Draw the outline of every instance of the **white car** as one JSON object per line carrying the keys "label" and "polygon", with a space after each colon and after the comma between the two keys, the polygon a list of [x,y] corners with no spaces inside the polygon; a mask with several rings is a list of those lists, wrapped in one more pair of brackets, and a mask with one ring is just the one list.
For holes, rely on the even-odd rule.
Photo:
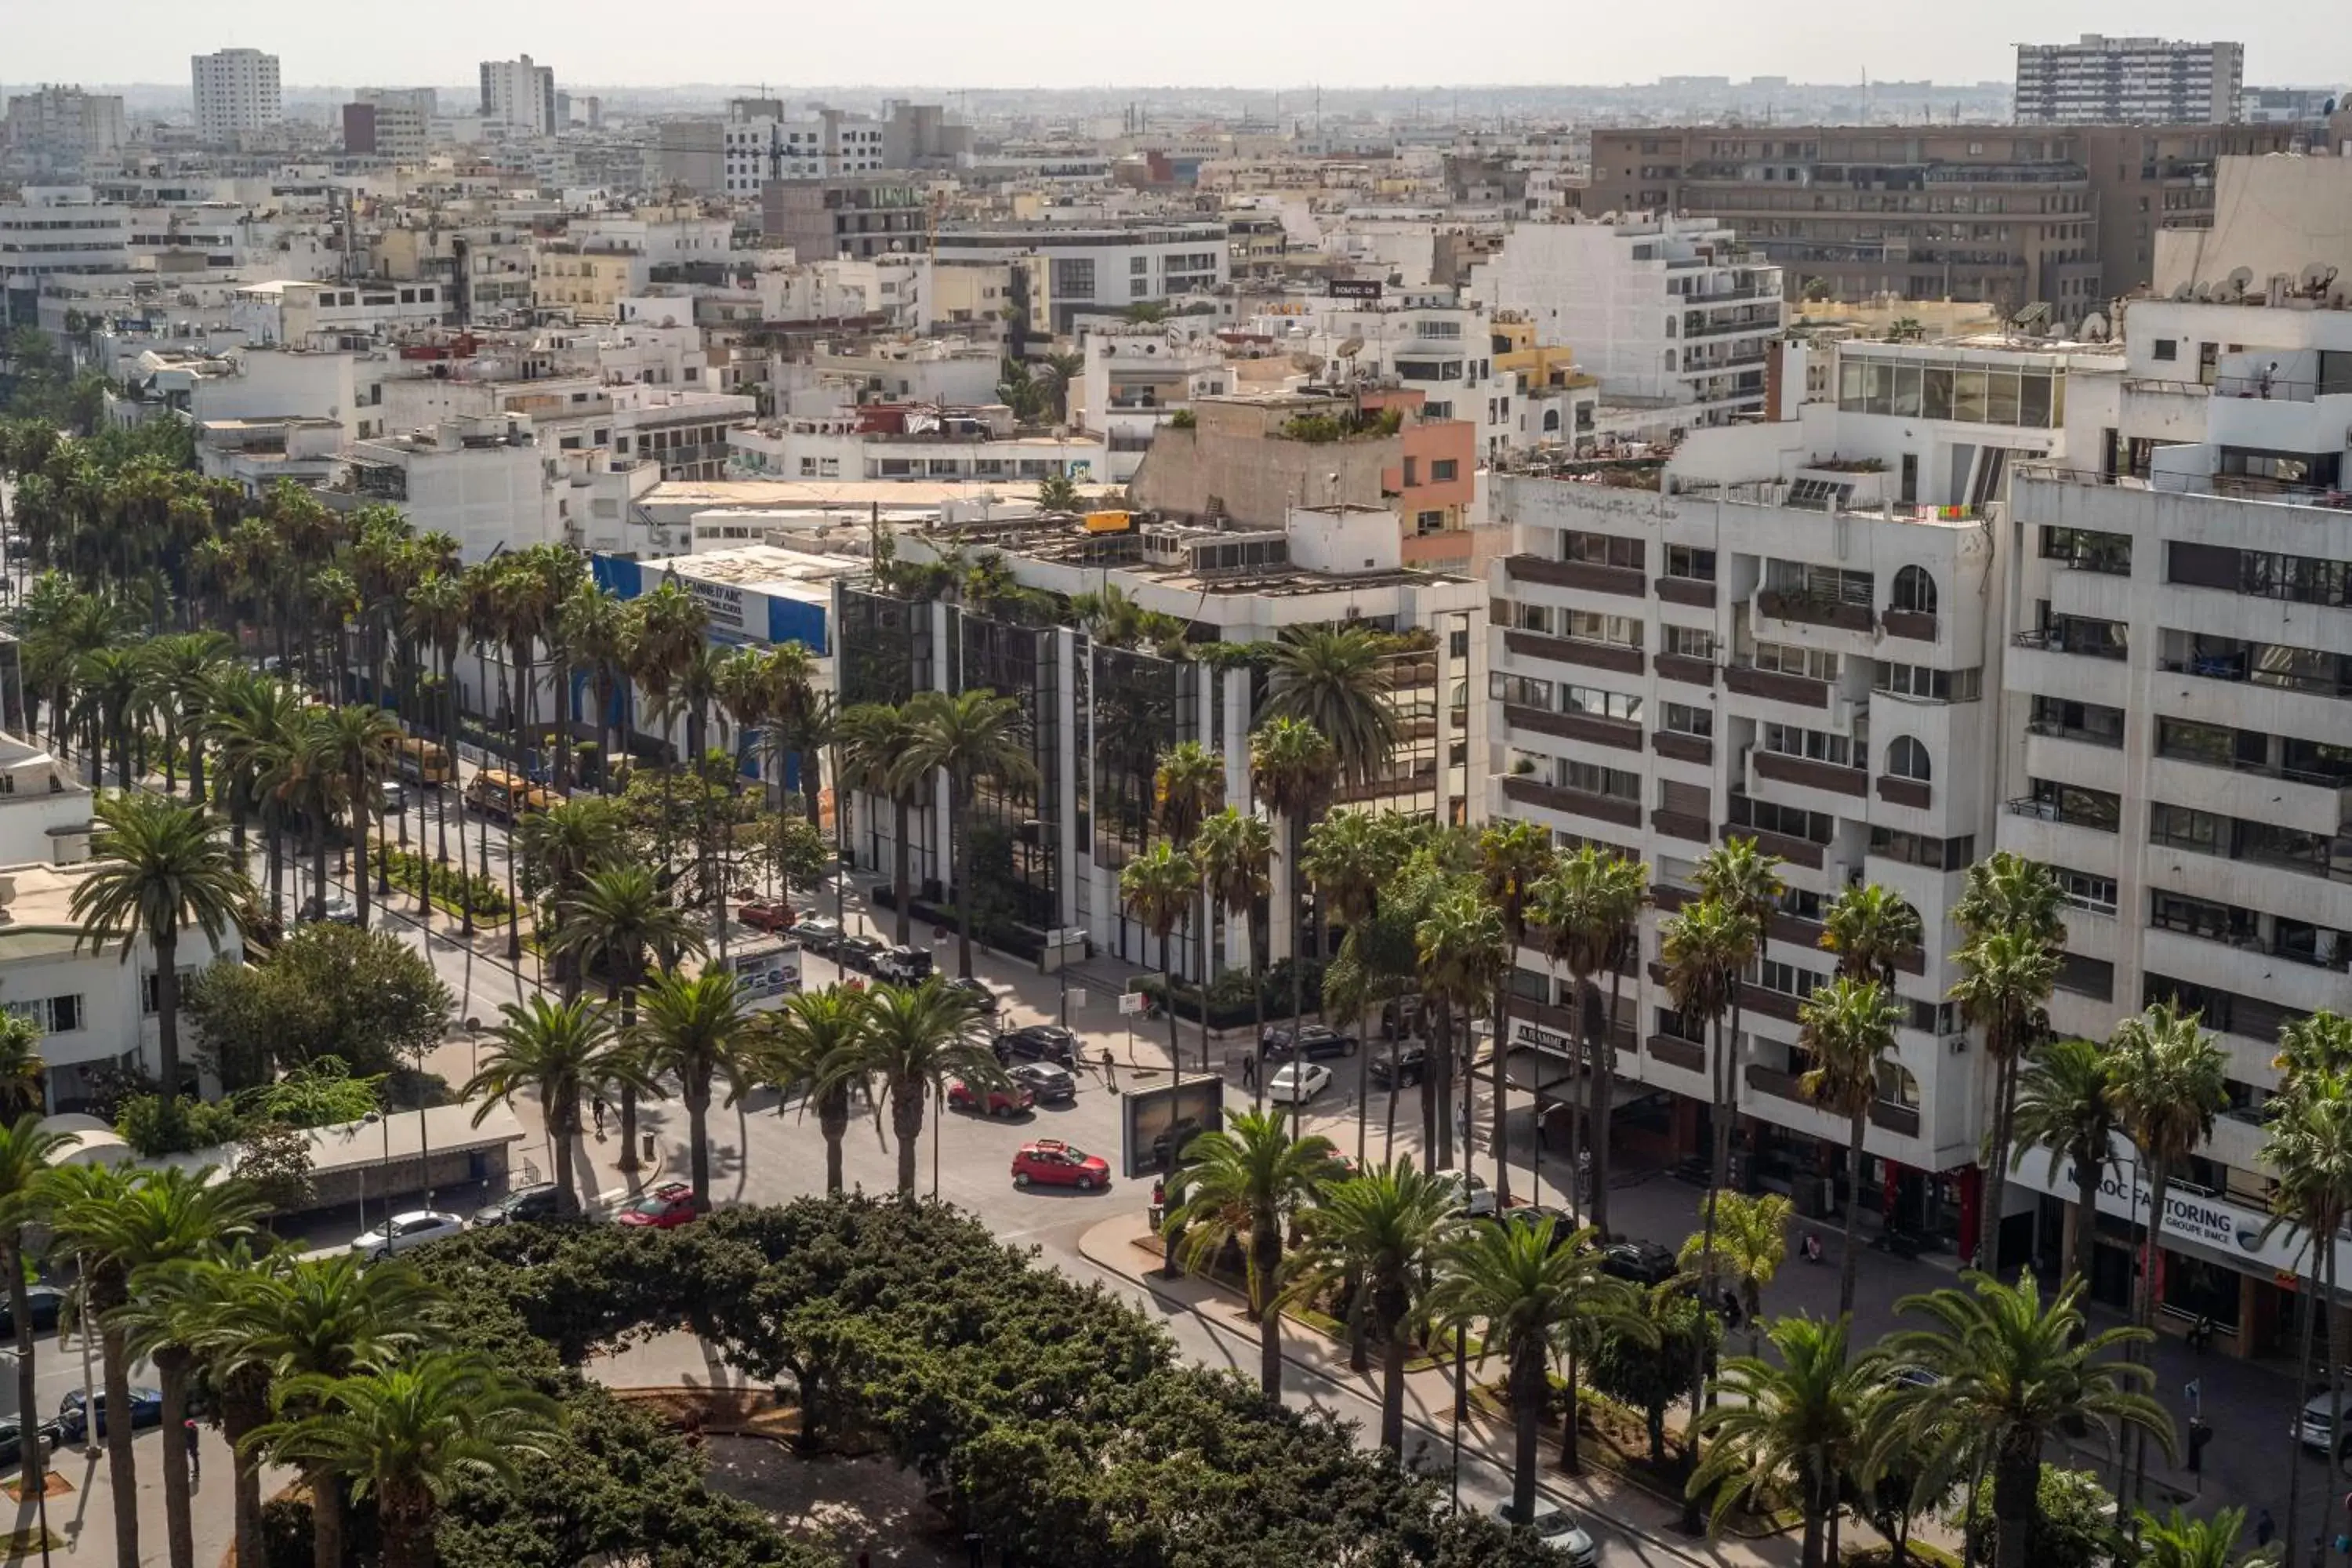
{"label": "white car", "polygon": [[443,1237],[461,1234],[466,1225],[458,1215],[438,1211],[414,1211],[394,1215],[388,1223],[362,1233],[351,1243],[351,1250],[373,1261]]}
{"label": "white car", "polygon": [[[1550,1555],[1577,1568],[1591,1568],[1598,1561],[1597,1546],[1591,1536],[1568,1511],[1539,1500],[1527,1527],[1531,1529]],[[1507,1500],[1495,1505],[1494,1517],[1507,1527],[1517,1527],[1521,1523]]]}
{"label": "white car", "polygon": [[1429,1172],[1431,1182],[1447,1186],[1455,1196],[1457,1216],[1467,1218],[1493,1218],[1498,1209],[1496,1195],[1484,1179],[1474,1172],[1453,1168],[1442,1168]]}
{"label": "white car", "polygon": [[1268,1099],[1279,1103],[1300,1105],[1313,1099],[1331,1083],[1331,1070],[1319,1063],[1309,1061],[1292,1061],[1280,1067],[1267,1079],[1266,1094]]}

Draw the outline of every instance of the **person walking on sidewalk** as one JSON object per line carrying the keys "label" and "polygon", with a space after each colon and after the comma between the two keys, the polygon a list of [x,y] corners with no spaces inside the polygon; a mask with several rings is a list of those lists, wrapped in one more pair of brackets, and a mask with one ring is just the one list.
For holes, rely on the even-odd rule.
{"label": "person walking on sidewalk", "polygon": [[199,1426],[196,1420],[192,1418],[184,1421],[184,1439],[191,1486],[196,1486],[200,1480]]}
{"label": "person walking on sidewalk", "polygon": [[601,1140],[604,1135],[607,1107],[604,1097],[599,1093],[592,1097],[592,1106],[594,1131]]}

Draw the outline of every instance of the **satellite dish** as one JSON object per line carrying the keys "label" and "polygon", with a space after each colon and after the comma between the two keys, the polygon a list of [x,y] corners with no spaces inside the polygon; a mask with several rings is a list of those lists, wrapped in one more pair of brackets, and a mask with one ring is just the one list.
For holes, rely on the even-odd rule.
{"label": "satellite dish", "polygon": [[2315,262],[2306,266],[2302,273],[2302,282],[2306,291],[2315,298],[2319,296],[2338,275],[2338,268],[2330,264]]}
{"label": "satellite dish", "polygon": [[2242,298],[2253,280],[2253,273],[2250,268],[2239,267],[2231,271],[2227,277],[2226,285],[2232,298]]}
{"label": "satellite dish", "polygon": [[2191,284],[2182,283],[2174,289],[2170,297],[2173,301],[2185,302],[2191,299],[2193,290]]}
{"label": "satellite dish", "polygon": [[2106,341],[2109,334],[2109,322],[2101,312],[2094,311],[2086,315],[2082,323],[2081,331],[2084,341],[2098,342]]}
{"label": "satellite dish", "polygon": [[2197,301],[2210,301],[2211,298],[2211,286],[2210,282],[2200,281],[2195,285],[2192,297]]}
{"label": "satellite dish", "polygon": [[1350,336],[1340,343],[1336,352],[1339,357],[1352,358],[1360,353],[1366,344],[1361,336]]}

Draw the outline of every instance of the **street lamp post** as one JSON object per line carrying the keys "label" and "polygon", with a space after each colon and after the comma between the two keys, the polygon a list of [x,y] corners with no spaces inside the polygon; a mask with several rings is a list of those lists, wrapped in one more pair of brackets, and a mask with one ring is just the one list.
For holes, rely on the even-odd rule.
{"label": "street lamp post", "polygon": [[1452,1437],[1452,1504],[1455,1510],[1459,1510],[1462,1448],[1462,1431],[1466,1402],[1466,1331],[1458,1324],[1454,1331],[1454,1399]]}

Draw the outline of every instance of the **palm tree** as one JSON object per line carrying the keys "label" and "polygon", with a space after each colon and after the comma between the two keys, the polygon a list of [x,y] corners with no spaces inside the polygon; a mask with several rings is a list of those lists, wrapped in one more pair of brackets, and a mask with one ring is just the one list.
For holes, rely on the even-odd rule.
{"label": "palm tree", "polygon": [[[1531,1520],[1540,1468],[1538,1450],[1542,1419],[1550,1392],[1549,1370],[1555,1355],[1570,1354],[1579,1337],[1605,1332],[1641,1338],[1649,1331],[1632,1286],[1601,1272],[1597,1234],[1589,1228],[1565,1233],[1550,1216],[1531,1225],[1516,1222],[1460,1227],[1444,1243],[1426,1306],[1434,1321],[1458,1337],[1466,1337],[1475,1326],[1483,1335],[1480,1362],[1499,1347],[1505,1355],[1514,1432],[1512,1516],[1520,1522]],[[1577,1424],[1577,1396],[1572,1374],[1568,1397],[1570,1430]]]}
{"label": "palm tree", "polygon": [[1223,804],[1224,791],[1225,759],[1196,741],[1183,741],[1160,754],[1154,773],[1154,820],[1159,828],[1180,847],[1190,846],[1203,821]]}
{"label": "palm tree", "polygon": [[[620,1036],[625,1047],[634,1037],[637,994],[651,956],[667,968],[704,951],[704,936],[693,920],[661,896],[652,869],[629,864],[590,872],[578,894],[561,910],[550,952],[586,972],[591,965],[601,962],[606,975],[606,1000],[617,1007]],[[620,1079],[620,1167],[626,1172],[638,1166],[635,1121],[639,1084],[627,1079]]]}
{"label": "palm tree", "polygon": [[[1201,879],[1198,868],[1192,857],[1161,839],[1123,866],[1118,884],[1121,901],[1129,915],[1154,937],[1160,944],[1161,989],[1167,1012],[1171,1068],[1181,1069],[1171,959],[1173,933],[1191,915]],[[1210,1071],[1205,988],[1202,996],[1202,1071]]]}
{"label": "palm tree", "polygon": [[147,687],[145,668],[138,647],[108,645],[81,654],[73,672],[78,692],[74,712],[86,738],[90,766],[89,784],[100,784],[109,752],[114,759],[117,788],[130,790],[133,777],[132,735],[140,725]]}
{"label": "palm tree", "polygon": [[[149,1270],[174,1260],[194,1258],[248,1231],[261,1206],[242,1182],[212,1182],[213,1172],[165,1168],[131,1173],[104,1167],[72,1165],[54,1170],[50,1223],[58,1246],[80,1258],[86,1310],[100,1326],[107,1412],[130,1411],[131,1321],[124,1310],[143,1289]],[[117,1556],[121,1568],[136,1568],[140,1562],[135,1463],[131,1421],[107,1421],[105,1437],[114,1502]],[[173,1568],[188,1568],[194,1560],[184,1452],[173,1444],[163,1445],[167,1531]],[[185,1419],[187,1363],[169,1356],[155,1363],[165,1431],[177,1433]]]}
{"label": "palm tree", "polygon": [[2249,1552],[2240,1545],[2246,1526],[2243,1508],[2223,1508],[2206,1519],[2191,1519],[2175,1506],[2162,1520],[2142,1510],[2135,1530],[2141,1568],[2248,1568],[2269,1562],[2273,1554],[2262,1547]]}
{"label": "palm tree", "polygon": [[[628,817],[619,801],[604,796],[575,795],[520,816],[509,832],[510,848],[525,864],[527,895],[541,898],[547,914],[561,910],[579,894],[591,872],[620,863],[628,849]],[[557,976],[567,995],[576,995],[583,984],[582,970],[575,956],[557,964]]]}
{"label": "palm tree", "polygon": [[1261,728],[1281,719],[1307,724],[1330,742],[1338,778],[1350,784],[1361,784],[1388,773],[1400,741],[1401,729],[1389,700],[1391,681],[1385,665],[1388,651],[1381,637],[1364,626],[1341,628],[1312,627],[1290,630],[1275,645],[1267,693],[1257,718]]}
{"label": "palm tree", "polygon": [[1261,1389],[1268,1404],[1281,1404],[1281,1321],[1279,1282],[1285,1230],[1341,1171],[1332,1143],[1321,1135],[1294,1136],[1287,1110],[1278,1107],[1270,1111],[1238,1111],[1222,1131],[1206,1131],[1188,1142],[1167,1183],[1166,1235],[1181,1237],[1186,1266],[1196,1268],[1245,1240],[1246,1283],[1252,1312],[1261,1326]]}
{"label": "palm tree", "polygon": [[1612,976],[1608,1012],[1600,1038],[1584,1041],[1594,1071],[1590,1090],[1578,1081],[1579,1104],[1570,1121],[1570,1166],[1575,1171],[1579,1121],[1584,1121],[1593,1157],[1589,1217],[1601,1236],[1609,1236],[1607,1202],[1612,1140],[1616,1020],[1623,973],[1637,952],[1640,911],[1647,898],[1645,868],[1636,858],[1611,855],[1588,843],[1563,858],[1530,890],[1528,918],[1541,931],[1547,959],[1568,968],[1570,1004],[1580,1035],[1590,1036],[1587,992],[1592,974],[1606,972]]}
{"label": "palm tree", "polygon": [[[1457,1064],[1462,1069],[1460,1120],[1464,1139],[1462,1164],[1469,1163],[1468,1137],[1473,1094],[1467,1078],[1476,1010],[1489,1004],[1510,969],[1510,951],[1502,912],[1475,888],[1465,885],[1448,891],[1431,906],[1413,933],[1423,996],[1437,1008],[1436,1039],[1429,1057],[1433,1069],[1423,1089],[1425,1134],[1433,1132],[1438,1167],[1453,1168]],[[1453,1018],[1458,1006],[1461,1014],[1461,1044],[1455,1045]],[[1425,1125],[1434,1116],[1435,1127]]]}
{"label": "palm tree", "polygon": [[709,1163],[707,1125],[714,1079],[723,1080],[728,1089],[727,1105],[735,1105],[751,1088],[754,1066],[747,1028],[750,1019],[732,972],[720,966],[687,980],[671,970],[656,974],[642,994],[635,1050],[651,1073],[672,1072],[677,1076],[689,1123],[691,1180],[698,1210],[709,1207]]}
{"label": "palm tree", "polygon": [[103,796],[95,808],[98,828],[91,845],[96,868],[75,886],[69,909],[83,929],[76,945],[121,943],[121,959],[129,961],[143,937],[155,961],[162,1109],[166,1119],[174,1115],[180,1089],[178,949],[182,931],[193,926],[215,949],[251,894],[249,885],[210,815],[198,806],[143,794]]}
{"label": "palm tree", "polygon": [[588,670],[595,704],[597,747],[601,761],[597,781],[600,791],[609,792],[613,778],[612,755],[627,755],[625,737],[614,747],[617,694],[620,681],[625,678],[628,625],[623,601],[592,582],[582,582],[566,598],[556,614],[557,635],[573,666]]}
{"label": "palm tree", "polygon": [[250,1436],[253,1446],[284,1460],[350,1481],[354,1497],[373,1497],[383,1533],[383,1568],[432,1568],[434,1519],[456,1484],[466,1479],[512,1479],[520,1458],[547,1459],[559,1438],[562,1413],[551,1400],[517,1382],[479,1354],[434,1350],[341,1379],[299,1377],[287,1384],[280,1395],[311,1405],[311,1413],[274,1421]]}
{"label": "palm tree", "polygon": [[148,645],[148,672],[153,688],[150,704],[163,721],[166,791],[173,787],[180,745],[186,746],[190,799],[200,802],[205,799],[204,756],[205,721],[216,678],[229,667],[236,646],[221,633],[208,630],[158,637]]}
{"label": "palm tree", "polygon": [[1955,955],[1962,973],[1948,993],[1968,1023],[1983,1029],[1987,1051],[1996,1068],[1992,1124],[1988,1142],[1980,1225],[1973,1256],[1987,1267],[1998,1262],[1999,1226],[2003,1205],[2003,1178],[2010,1163],[2018,1062],[2047,1029],[2046,1005],[2055,984],[2061,952],[2026,930],[2003,928],[1987,931]]}
{"label": "palm tree", "polygon": [[953,841],[956,903],[958,913],[958,974],[966,980],[971,978],[971,943],[978,899],[971,868],[972,836],[970,816],[976,781],[987,777],[1013,791],[1035,784],[1036,775],[1024,720],[1016,701],[978,689],[950,697],[940,692],[920,692],[909,706],[917,729],[906,764],[919,773],[937,773],[946,776],[950,794],[949,826]]}
{"label": "palm tree", "polygon": [[1406,1158],[1382,1163],[1326,1186],[1321,1202],[1300,1216],[1305,1243],[1291,1258],[1284,1300],[1311,1301],[1346,1286],[1354,1289],[1348,1312],[1363,1311],[1382,1351],[1380,1444],[1392,1457],[1402,1458],[1404,1370],[1410,1348],[1409,1325],[1420,1305],[1435,1257],[1455,1223],[1452,1215],[1458,1199],[1451,1184],[1433,1180]]}
{"label": "palm tree", "polygon": [[10,1119],[28,1113],[37,1115],[47,1110],[47,1063],[38,1047],[42,1031],[32,1019],[19,1013],[0,1012],[0,1119]]}
{"label": "palm tree", "polygon": [[[1323,1011],[1328,1019],[1370,1012],[1376,978],[1365,961],[1369,943],[1358,935],[1381,910],[1382,887],[1396,877],[1404,850],[1404,836],[1396,829],[1402,819],[1393,815],[1343,809],[1325,816],[1308,833],[1298,867],[1315,889],[1324,921],[1346,926],[1348,934],[1325,973]],[[1368,1123],[1370,1050],[1357,1051],[1357,1159],[1365,1158]]]}
{"label": "palm tree", "polygon": [[1943,1445],[1943,1468],[1956,1469],[1958,1451],[1979,1452],[1990,1469],[1996,1529],[1995,1568],[2028,1568],[2027,1532],[2034,1513],[2042,1451],[2057,1432],[2095,1422],[2118,1441],[2125,1430],[2155,1435],[2168,1453],[2173,1446],[2172,1422],[2161,1405],[2146,1392],[2153,1375],[2147,1367],[2112,1353],[2147,1342],[2147,1331],[2126,1327],[2086,1335],[2080,1300],[2084,1281],[2071,1279],[2045,1306],[2037,1280],[2027,1271],[2011,1286],[1983,1273],[1965,1276],[1969,1289],[1946,1289],[1901,1300],[1897,1310],[1927,1315],[1937,1327],[1895,1333],[1882,1344],[1889,1364],[1918,1367],[1932,1377],[1897,1384],[1888,1394],[1906,1426]]}
{"label": "palm tree", "polygon": [[903,1200],[915,1196],[918,1148],[923,1129],[927,1099],[943,1091],[949,1080],[960,1079],[980,1090],[1002,1081],[1003,1072],[981,1029],[977,1003],[934,974],[912,988],[884,984],[870,991],[864,1040],[866,1071],[882,1081],[898,1153],[897,1192]]}
{"label": "palm tree", "polygon": [[1301,856],[1307,814],[1321,805],[1338,772],[1339,761],[1330,740],[1306,721],[1277,716],[1267,721],[1252,734],[1250,761],[1255,797],[1286,824],[1282,850],[1291,937],[1292,1026],[1295,1036],[1303,1017],[1303,965],[1307,949],[1303,929]]}
{"label": "palm tree", "polygon": [[[1271,893],[1272,829],[1265,820],[1230,805],[1204,819],[1192,844],[1211,900],[1230,918],[1243,921],[1255,1013],[1252,1048],[1256,1049],[1265,1031],[1265,997],[1257,937],[1249,928],[1259,906]],[[1263,1079],[1255,1087],[1256,1105],[1263,1107]]]}
{"label": "palm tree", "polygon": [[370,891],[365,829],[377,804],[374,785],[389,774],[393,746],[402,733],[389,712],[367,704],[350,704],[328,710],[317,721],[316,743],[328,765],[341,777],[344,810],[347,814],[353,890],[360,928],[368,928]]}
{"label": "palm tree", "polygon": [[843,1147],[849,1121],[851,1090],[867,1078],[864,1045],[867,994],[837,985],[790,994],[772,1018],[768,1040],[770,1076],[788,1089],[799,1086],[816,1111],[820,1131],[826,1146],[826,1193],[837,1196],[844,1188]]}
{"label": "palm tree", "polygon": [[285,683],[259,675],[230,674],[219,680],[207,728],[220,756],[220,790],[231,815],[233,849],[243,850],[247,816],[258,814],[264,837],[273,918],[283,921],[283,878],[289,796],[283,784],[297,755],[308,717],[301,695]]}
{"label": "palm tree", "polygon": [[577,1000],[554,1001],[535,994],[521,1004],[505,1004],[501,1010],[505,1021],[493,1031],[491,1048],[460,1094],[463,1100],[481,1100],[473,1121],[478,1127],[495,1105],[511,1106],[519,1096],[528,1095],[538,1102],[549,1135],[560,1215],[576,1215],[582,1209],[574,1173],[575,1151],[581,1130],[580,1098],[584,1088],[598,1090],[625,1081],[645,1090],[646,1075],[636,1055],[615,1040],[604,1007]]}
{"label": "palm tree", "polygon": [[26,1239],[26,1228],[44,1218],[49,1192],[47,1177],[52,1155],[68,1141],[65,1134],[45,1131],[38,1110],[25,1110],[0,1129],[0,1269],[6,1269],[16,1372],[23,1487],[32,1489],[41,1485],[43,1458],[35,1430],[38,1421],[38,1394]]}
{"label": "palm tree", "polygon": [[838,721],[843,740],[843,785],[887,801],[893,812],[893,903],[896,943],[906,946],[911,940],[909,843],[911,809],[920,802],[927,781],[923,772],[906,765],[916,746],[916,721],[905,708],[868,702],[844,710]]}
{"label": "palm tree", "polygon": [[2105,1049],[2092,1041],[2072,1037],[2048,1041],[2034,1049],[2021,1078],[2014,1112],[2012,1165],[2022,1162],[2036,1146],[2049,1150],[2049,1179],[2054,1185],[2063,1164],[2073,1168],[2077,1196],[2068,1214],[2065,1250],[2073,1274],[2087,1281],[2095,1247],[2096,1195],[2102,1178],[2114,1161],[2112,1141],[2116,1123],[2108,1094],[2110,1080]]}
{"label": "palm tree", "polygon": [[1800,1005],[1801,1040],[1815,1064],[1799,1079],[1801,1091],[1816,1104],[1848,1122],[1847,1180],[1840,1290],[1840,1314],[1850,1314],[1853,1308],[1858,1258],[1856,1234],[1863,1174],[1864,1145],[1869,1112],[1879,1098],[1879,1074],[1895,1043],[1905,1015],[1887,984],[1877,979],[1859,980],[1843,973],[1808,995]]}
{"label": "palm tree", "polygon": [[1875,883],[1851,885],[1832,899],[1824,912],[1821,948],[1836,955],[1839,973],[1859,978],[1874,978],[1892,989],[1895,969],[1903,959],[1918,953],[1924,934],[1918,910],[1898,893]]}
{"label": "palm tree", "polygon": [[1713,1526],[1743,1502],[1753,1504],[1777,1487],[1792,1484],[1804,1521],[1801,1568],[1820,1568],[1837,1558],[1837,1520],[1847,1479],[1857,1471],[1865,1454],[1865,1415],[1885,1369],[1875,1353],[1849,1360],[1847,1321],[1825,1323],[1802,1316],[1777,1320],[1768,1330],[1780,1358],[1737,1357],[1726,1362],[1715,1385],[1724,1397],[1697,1416],[1695,1428],[1711,1440],[1706,1459],[1689,1479],[1688,1492],[1694,1499],[1714,1493]]}
{"label": "palm tree", "polygon": [[[2266,1105],[2267,1125],[2260,1157],[2264,1166],[2276,1173],[2272,1217],[2263,1234],[2290,1224],[2305,1237],[2312,1286],[2305,1301],[2335,1300],[2337,1248],[2315,1238],[2336,1237],[2352,1205],[2352,1022],[2324,1009],[2288,1025],[2279,1032],[2279,1089]],[[2327,1311],[2331,1436],[2342,1457],[2342,1358],[2345,1352],[2340,1314]],[[2305,1306],[2296,1362],[2296,1410],[2306,1405],[2315,1320],[2323,1313]],[[2290,1558],[2300,1512],[2300,1448],[2291,1463],[2287,1514]]]}
{"label": "palm tree", "polygon": [[1795,1206],[1787,1195],[1774,1193],[1748,1194],[1727,1190],[1720,1195],[1716,1229],[1711,1238],[1700,1232],[1686,1237],[1677,1255],[1678,1265],[1686,1274],[1705,1275],[1711,1252],[1713,1272],[1737,1292],[1747,1321],[1751,1354],[1759,1353],[1758,1337],[1762,1329],[1761,1291],[1770,1284],[1786,1260],[1789,1226]]}
{"label": "palm tree", "polygon": [[1507,1125],[1507,1063],[1513,1050],[1509,1008],[1519,951],[1527,944],[1528,904],[1532,889],[1551,870],[1555,860],[1550,831],[1537,823],[1499,821],[1488,824],[1478,839],[1479,864],[1486,894],[1500,913],[1507,945],[1507,959],[1493,993],[1492,1138],[1496,1174],[1495,1189],[1501,1205],[1510,1203]]}
{"label": "palm tree", "polygon": [[1034,367],[1032,373],[1051,404],[1056,424],[1067,423],[1071,385],[1083,374],[1085,361],[1080,353],[1048,351]]}
{"label": "palm tree", "polygon": [[[1731,837],[1701,857],[1691,878],[1702,893],[1746,917],[1753,928],[1752,952],[1761,953],[1771,917],[1784,891],[1778,858],[1761,853],[1754,837]],[[1742,1034],[1743,980],[1747,966],[1745,961],[1730,973],[1727,995],[1729,1051],[1719,1052],[1716,1063],[1712,1184],[1721,1186],[1727,1181],[1730,1152],[1741,1084],[1737,1051]]]}

